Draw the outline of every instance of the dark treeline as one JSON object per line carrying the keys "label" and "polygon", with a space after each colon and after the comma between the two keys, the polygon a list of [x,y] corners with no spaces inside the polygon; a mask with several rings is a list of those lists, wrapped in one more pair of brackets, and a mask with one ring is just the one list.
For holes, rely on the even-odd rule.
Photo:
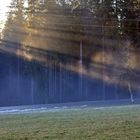
{"label": "dark treeline", "polygon": [[3,32],[4,36],[3,39],[21,43],[45,50],[60,51],[58,52],[74,55],[79,55],[79,45],[81,40],[83,43],[83,48],[84,52],[83,57],[89,57],[94,52],[99,49],[102,50],[102,47],[117,47],[120,40],[130,40],[134,47],[139,47],[140,17],[140,4],[138,0],[125,0],[127,1],[119,0],[84,0],[67,0],[69,1],[61,0],[13,0],[9,12],[9,18],[8,16],[6,27]]}

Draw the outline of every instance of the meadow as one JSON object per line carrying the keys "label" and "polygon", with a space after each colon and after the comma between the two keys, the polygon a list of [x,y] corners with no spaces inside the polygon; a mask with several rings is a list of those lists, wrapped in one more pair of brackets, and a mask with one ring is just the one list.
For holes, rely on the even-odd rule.
{"label": "meadow", "polygon": [[46,111],[41,113],[37,112],[24,113],[20,114],[0,114],[0,140],[140,140],[140,105],[128,105],[128,106],[102,107],[97,108],[95,107],[89,107],[73,109],[64,109],[57,111]]}

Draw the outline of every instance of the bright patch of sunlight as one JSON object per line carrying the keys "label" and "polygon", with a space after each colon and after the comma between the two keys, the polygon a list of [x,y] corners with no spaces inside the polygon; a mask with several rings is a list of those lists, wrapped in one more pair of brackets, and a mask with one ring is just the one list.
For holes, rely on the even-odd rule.
{"label": "bright patch of sunlight", "polygon": [[13,0],[1,0],[0,3],[0,34],[1,34],[5,26],[5,22],[6,22],[9,8],[9,6],[12,1]]}

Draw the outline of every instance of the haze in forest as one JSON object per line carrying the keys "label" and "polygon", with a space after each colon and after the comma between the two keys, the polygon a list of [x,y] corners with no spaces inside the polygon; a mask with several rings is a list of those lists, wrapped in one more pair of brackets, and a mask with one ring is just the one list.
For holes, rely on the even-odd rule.
{"label": "haze in forest", "polygon": [[[130,93],[134,90],[139,91],[140,73],[140,39],[140,4],[139,0],[64,0],[5,0],[0,3],[0,51],[5,54],[10,56],[15,57],[11,63],[12,65],[17,64],[16,68],[20,69],[32,77],[37,76],[37,85],[45,82],[48,77],[49,73],[47,73],[46,79],[42,80],[42,76],[41,71],[45,76],[44,67],[51,68],[59,75],[58,73],[64,70],[64,71],[72,73],[74,79],[72,80],[75,84],[75,77],[79,77],[79,90],[79,94],[81,86],[90,79],[98,85],[99,80],[102,84],[102,89],[106,84],[115,86],[119,86],[127,88]],[[9,74],[12,68],[17,72],[17,84],[19,80],[18,70],[16,70],[10,66],[8,66]],[[17,57],[17,62],[27,61],[28,65],[22,63],[20,66],[15,62]],[[88,85],[87,91],[83,89],[88,93],[92,92],[92,88]],[[75,86],[71,85],[70,78],[64,79],[69,81],[68,88]],[[32,78],[28,82],[34,85]],[[35,91],[31,85],[31,92]],[[51,82],[58,82],[53,79]],[[27,68],[22,68],[24,64],[26,67]],[[55,93],[57,90],[49,93]],[[38,67],[40,64],[43,68]],[[60,92],[63,90],[59,87]],[[4,61],[2,65],[6,65]],[[4,59],[7,63],[7,58]],[[11,80],[14,77],[13,74]],[[76,74],[74,77],[73,73]],[[58,78],[62,83],[62,81]]]}

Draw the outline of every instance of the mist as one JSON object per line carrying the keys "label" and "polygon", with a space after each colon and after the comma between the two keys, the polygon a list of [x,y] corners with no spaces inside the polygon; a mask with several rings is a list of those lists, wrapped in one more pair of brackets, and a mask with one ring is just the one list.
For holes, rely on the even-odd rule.
{"label": "mist", "polygon": [[139,17],[139,2],[131,7],[123,8],[126,2],[122,1],[122,7],[114,2],[96,1],[89,0],[84,2],[80,0],[75,1],[53,0],[45,0],[41,1],[37,0],[8,0],[3,4],[3,9],[0,10],[0,23],[0,102],[0,106],[32,105],[39,104],[48,104],[69,102],[90,101],[128,100],[131,102],[132,100],[140,98],[140,85],[140,63],[139,61],[140,55],[139,28],[140,30]]}

